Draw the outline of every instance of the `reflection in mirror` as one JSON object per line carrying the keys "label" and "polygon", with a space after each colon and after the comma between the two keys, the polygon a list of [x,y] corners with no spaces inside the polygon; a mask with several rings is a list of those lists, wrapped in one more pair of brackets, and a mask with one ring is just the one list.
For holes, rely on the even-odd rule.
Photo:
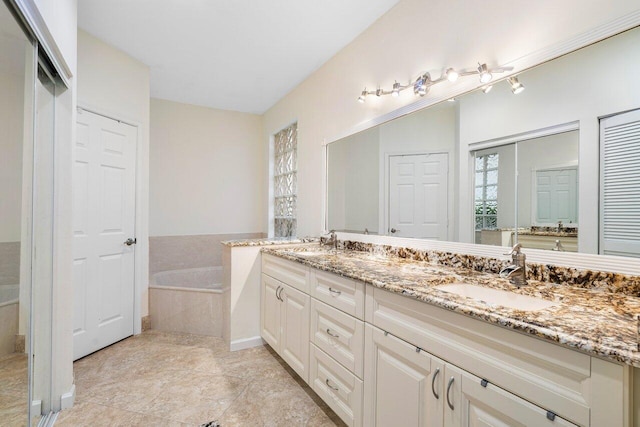
{"label": "reflection in mirror", "polygon": [[515,220],[516,160],[515,143],[473,152],[475,168],[474,183],[474,208],[475,230],[475,243],[482,244],[504,246],[512,246]]}
{"label": "reflection in mirror", "polygon": [[517,142],[518,198],[517,212],[518,218],[517,241],[530,248],[577,252],[578,247],[578,155],[579,131],[573,131]]}
{"label": "reflection in mirror", "polygon": [[[609,142],[601,136],[609,132],[603,123],[640,108],[640,63],[637,59],[640,42],[640,26],[517,74],[518,79],[527,89],[515,95],[506,81],[494,81],[492,92],[475,91],[459,97],[456,102],[445,102],[413,113],[328,145],[327,228],[331,229],[382,234],[509,246],[520,240],[527,247],[640,257],[640,230],[631,220],[638,217],[633,200],[640,198],[640,185],[636,175],[624,172],[637,168],[635,153],[640,153],[640,140],[618,149],[616,136]],[[622,174],[615,172],[601,178],[596,170],[618,169],[622,161],[626,162],[623,172],[626,181],[614,182]],[[594,84],[593,76],[609,76],[616,69],[615,76]],[[537,243],[533,241],[542,231],[550,234]],[[606,158],[618,154],[624,157],[607,163]],[[611,125],[611,133],[629,123]],[[497,173],[492,168],[495,161],[490,155],[496,153]],[[578,168],[578,153],[583,164]],[[613,184],[605,188],[605,179]],[[437,158],[446,154],[447,160]]]}
{"label": "reflection in mirror", "polygon": [[31,248],[30,242],[31,224],[30,218],[32,157],[32,109],[34,74],[34,48],[18,25],[4,2],[0,4],[0,112],[0,237],[0,425],[28,425],[28,407],[29,374],[27,353],[30,334],[31,278],[30,274]]}
{"label": "reflection in mirror", "polygon": [[452,240],[456,217],[453,207],[453,190],[456,178],[453,172],[456,149],[456,103],[445,103],[408,115],[332,143],[327,147],[328,181],[327,213],[328,229],[341,231],[446,240]]}

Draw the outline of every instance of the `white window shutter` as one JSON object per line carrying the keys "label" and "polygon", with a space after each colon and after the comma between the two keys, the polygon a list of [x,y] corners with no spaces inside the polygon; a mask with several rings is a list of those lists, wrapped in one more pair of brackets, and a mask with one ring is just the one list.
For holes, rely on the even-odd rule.
{"label": "white window shutter", "polygon": [[640,109],[630,112],[621,114],[601,120],[600,126],[601,160],[601,173],[600,252],[604,254],[636,257],[640,257]]}

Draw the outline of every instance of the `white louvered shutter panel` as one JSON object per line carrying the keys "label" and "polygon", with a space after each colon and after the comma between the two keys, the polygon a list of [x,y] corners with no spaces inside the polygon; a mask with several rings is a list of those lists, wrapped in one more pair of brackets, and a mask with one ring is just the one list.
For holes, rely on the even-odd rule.
{"label": "white louvered shutter panel", "polygon": [[621,114],[602,120],[600,126],[601,156],[601,211],[600,220],[601,226],[600,250],[602,254],[640,257],[640,109],[627,113]]}

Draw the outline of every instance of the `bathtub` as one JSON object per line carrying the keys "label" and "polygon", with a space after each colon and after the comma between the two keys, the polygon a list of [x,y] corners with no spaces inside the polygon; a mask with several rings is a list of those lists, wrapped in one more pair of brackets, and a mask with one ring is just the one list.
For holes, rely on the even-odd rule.
{"label": "bathtub", "polygon": [[152,329],[175,332],[181,332],[218,337],[222,337],[223,315],[223,293],[222,282],[223,266],[164,271],[153,274],[150,281],[149,290],[149,311]]}
{"label": "bathtub", "polygon": [[0,323],[3,327],[0,327],[0,356],[13,353],[15,350],[15,341],[18,330],[19,302],[19,285],[0,285]]}

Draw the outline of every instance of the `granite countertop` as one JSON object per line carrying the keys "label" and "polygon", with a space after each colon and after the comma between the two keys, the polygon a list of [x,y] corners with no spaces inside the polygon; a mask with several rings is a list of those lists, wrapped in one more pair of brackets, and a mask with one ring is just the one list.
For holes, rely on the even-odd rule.
{"label": "granite countertop", "polygon": [[[527,286],[517,289],[506,280],[495,274],[455,268],[427,262],[350,250],[331,250],[314,246],[283,248],[262,248],[263,252],[304,264],[322,270],[364,282],[370,285],[400,294],[481,320],[528,334],[593,355],[621,362],[640,368],[640,355],[637,318],[640,314],[640,298],[617,293],[597,291],[570,286],[530,280]],[[558,306],[534,311],[522,311],[489,304],[436,289],[437,285],[461,282],[505,290],[558,302]]]}
{"label": "granite countertop", "polygon": [[230,247],[238,247],[261,246],[284,245],[298,244],[307,243],[317,242],[320,240],[318,238],[308,237],[303,238],[267,238],[245,239],[222,241],[221,244]]}

